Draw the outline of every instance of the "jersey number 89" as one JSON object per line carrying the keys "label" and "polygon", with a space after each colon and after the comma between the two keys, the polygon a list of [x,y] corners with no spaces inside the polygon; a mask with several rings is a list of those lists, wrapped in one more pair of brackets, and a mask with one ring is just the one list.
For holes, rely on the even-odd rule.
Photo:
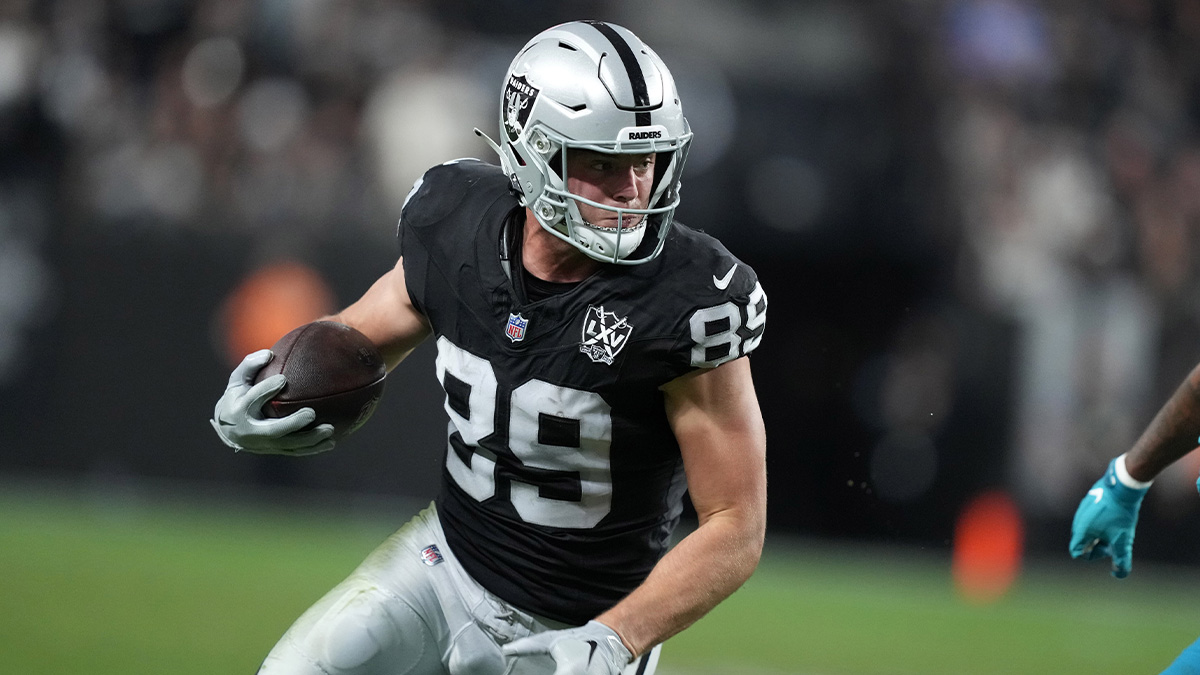
{"label": "jersey number 89", "polygon": [[697,367],[712,368],[749,353],[756,348],[761,340],[766,319],[766,296],[761,284],[757,282],[744,307],[731,300],[722,304],[697,310],[690,316],[689,325],[692,342],[691,365]]}
{"label": "jersey number 89", "polygon": [[[611,472],[609,458],[612,427],[610,406],[596,393],[559,386],[534,378],[513,389],[508,401],[499,400],[497,376],[491,363],[453,344],[443,336],[437,340],[436,374],[447,394],[445,408],[451,420],[451,432],[459,434],[461,451],[452,440],[446,458],[448,472],[459,487],[477,501],[485,501],[497,496],[497,480],[506,480],[509,486],[509,500],[519,516],[527,523],[562,528],[591,528],[600,522],[611,510]],[[507,408],[508,430],[507,455],[479,447],[482,440],[496,433],[497,407]]]}

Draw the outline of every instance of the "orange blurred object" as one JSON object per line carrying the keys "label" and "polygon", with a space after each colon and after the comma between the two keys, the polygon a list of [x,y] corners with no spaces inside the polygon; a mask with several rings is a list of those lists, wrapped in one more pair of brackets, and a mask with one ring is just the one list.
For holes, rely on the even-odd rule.
{"label": "orange blurred object", "polygon": [[986,604],[996,601],[1008,591],[1020,572],[1024,543],[1024,525],[1020,514],[1012,499],[1005,492],[993,491],[979,495],[967,504],[957,519],[954,538],[952,572],[956,587],[961,595],[968,601],[975,604]]}
{"label": "orange blurred object", "polygon": [[243,280],[226,301],[222,313],[226,354],[231,365],[239,364],[246,354],[272,346],[279,338],[294,328],[333,312],[335,300],[333,292],[317,272],[304,264],[292,261],[282,261],[261,267]]}

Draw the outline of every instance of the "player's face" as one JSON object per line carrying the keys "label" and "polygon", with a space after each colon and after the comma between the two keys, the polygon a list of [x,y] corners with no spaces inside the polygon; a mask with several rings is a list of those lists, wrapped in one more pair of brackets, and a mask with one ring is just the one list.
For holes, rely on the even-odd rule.
{"label": "player's face", "polygon": [[[567,187],[570,192],[598,203],[615,207],[641,209],[647,208],[653,182],[655,153],[629,154],[608,154],[585,150],[576,150],[568,154]],[[620,223],[616,213],[577,201],[577,206],[581,217],[588,223],[597,227],[616,230],[619,225],[626,228],[633,227],[641,221],[643,215],[625,215],[625,223]]]}

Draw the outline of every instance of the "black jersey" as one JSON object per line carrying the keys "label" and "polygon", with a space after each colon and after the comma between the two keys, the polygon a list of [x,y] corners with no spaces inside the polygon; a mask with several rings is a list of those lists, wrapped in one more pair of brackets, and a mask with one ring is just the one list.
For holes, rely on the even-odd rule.
{"label": "black jersey", "polygon": [[506,269],[505,223],[519,206],[500,168],[471,159],[432,168],[414,188],[403,210],[399,231],[406,283],[414,305],[428,318],[437,344],[436,373],[446,393],[449,439],[437,508],[450,546],[468,572],[491,592],[525,610],[578,625],[608,609],[641,583],[664,552],[681,512],[685,484],[679,448],[666,419],[661,385],[697,368],[711,367],[749,353],[761,340],[767,301],[753,271],[712,238],[676,223],[659,257],[638,266],[607,265],[566,292],[523,304],[512,279],[521,271]]}

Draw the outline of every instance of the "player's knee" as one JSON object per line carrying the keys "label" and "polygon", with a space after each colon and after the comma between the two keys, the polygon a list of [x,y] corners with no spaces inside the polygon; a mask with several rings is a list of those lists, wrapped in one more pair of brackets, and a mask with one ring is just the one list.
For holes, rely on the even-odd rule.
{"label": "player's knee", "polygon": [[308,672],[332,675],[362,675],[377,671],[402,675],[411,671],[426,658],[432,642],[422,621],[413,609],[403,602],[391,598],[374,587],[352,587],[325,607],[312,623],[297,634],[289,632],[265,662],[260,674]]}
{"label": "player's knee", "polygon": [[329,675],[328,671],[303,652],[285,636],[270,652],[258,670],[256,675]]}

